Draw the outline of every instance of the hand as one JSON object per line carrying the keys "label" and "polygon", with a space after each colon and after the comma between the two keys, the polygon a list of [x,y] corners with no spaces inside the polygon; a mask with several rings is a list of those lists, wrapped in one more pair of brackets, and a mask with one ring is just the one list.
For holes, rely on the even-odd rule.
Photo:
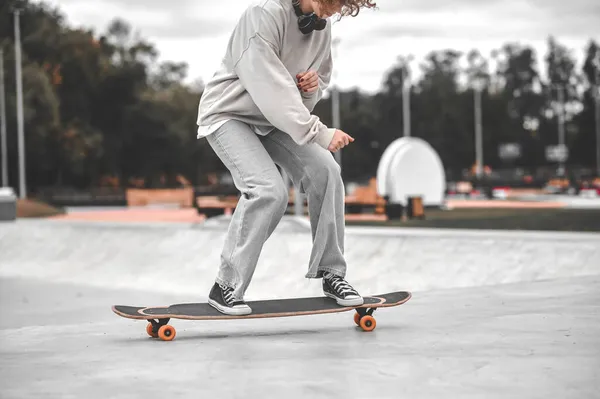
{"label": "hand", "polygon": [[313,71],[309,71],[307,72],[300,73],[295,76],[298,81],[297,86],[301,91],[308,93],[312,93],[318,90],[318,76],[317,72]]}
{"label": "hand", "polygon": [[353,138],[344,132],[340,130],[336,129],[334,135],[330,144],[329,145],[328,150],[332,152],[336,152],[342,148],[346,146],[351,142],[354,142],[354,138]]}

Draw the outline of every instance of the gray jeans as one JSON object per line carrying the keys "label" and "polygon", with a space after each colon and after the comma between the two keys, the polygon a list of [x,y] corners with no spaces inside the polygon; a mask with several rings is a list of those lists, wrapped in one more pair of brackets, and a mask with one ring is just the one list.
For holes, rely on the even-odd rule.
{"label": "gray jeans", "polygon": [[287,134],[276,130],[265,136],[257,135],[246,123],[230,120],[207,137],[208,142],[232,175],[234,183],[242,194],[233,214],[222,251],[220,268],[216,280],[220,284],[234,288],[236,298],[243,299],[253,275],[263,246],[282,218],[288,205],[288,191],[276,166],[280,166],[289,175],[293,182],[307,197],[313,244],[306,278],[321,278],[323,271],[346,277],[346,262],[344,256],[344,188],[339,166],[330,152],[316,144],[300,146]]}

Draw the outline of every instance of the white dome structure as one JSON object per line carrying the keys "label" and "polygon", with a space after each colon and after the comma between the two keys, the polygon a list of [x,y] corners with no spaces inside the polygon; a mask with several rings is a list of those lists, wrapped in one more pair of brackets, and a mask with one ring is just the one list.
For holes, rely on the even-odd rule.
{"label": "white dome structure", "polygon": [[414,137],[403,137],[392,142],[385,150],[379,163],[377,173],[377,186],[378,194],[383,197],[387,196],[390,203],[407,205],[409,197],[416,196],[422,197],[424,206],[431,206],[435,207],[443,205],[446,185],[445,174],[442,162],[436,151],[424,140]]}

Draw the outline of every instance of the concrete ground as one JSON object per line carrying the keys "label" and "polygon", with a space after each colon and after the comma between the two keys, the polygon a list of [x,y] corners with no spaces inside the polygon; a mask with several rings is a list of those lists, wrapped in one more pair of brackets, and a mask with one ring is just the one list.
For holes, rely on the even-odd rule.
{"label": "concrete ground", "polygon": [[[600,398],[600,234],[407,229],[348,228],[346,241],[350,280],[364,295],[396,290],[413,290],[413,298],[403,306],[376,310],[377,328],[368,334],[354,325],[352,312],[287,318],[225,321],[172,321],[178,336],[170,343],[148,337],[145,331],[146,322],[121,318],[111,312],[111,305],[163,305],[179,302],[205,301],[218,265],[226,221],[219,218],[205,223],[115,223],[26,220],[0,225],[0,398],[158,398],[162,397],[225,398],[545,398]],[[285,220],[266,245],[249,292],[249,299],[314,295],[320,292],[319,282],[303,280],[311,242],[308,226],[293,218]]]}
{"label": "concrete ground", "polygon": [[138,291],[109,289],[78,284],[56,283],[25,278],[0,277],[0,398],[157,398],[161,397],[272,398],[600,398],[600,275],[491,286],[415,292],[413,298],[404,306],[376,311],[377,329],[370,333],[363,332],[353,324],[352,313],[274,319],[209,322],[172,320],[179,333],[173,342],[165,342],[147,337],[144,322],[120,318],[111,312],[110,304],[147,305],[206,299]]}

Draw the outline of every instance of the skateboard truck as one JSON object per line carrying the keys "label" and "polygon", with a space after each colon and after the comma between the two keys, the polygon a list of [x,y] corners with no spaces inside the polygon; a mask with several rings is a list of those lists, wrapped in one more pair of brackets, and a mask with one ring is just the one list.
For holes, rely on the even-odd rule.
{"label": "skateboard truck", "polygon": [[375,329],[376,325],[376,321],[374,317],[373,318],[373,314],[377,308],[370,308],[360,307],[356,308],[356,312],[354,318],[355,323],[359,326],[365,331],[371,331]]}
{"label": "skateboard truck", "polygon": [[153,319],[148,319],[149,322],[146,328],[147,334],[154,338],[160,338],[166,341],[170,341],[174,339],[176,334],[175,328],[167,324],[171,320],[169,318],[155,320]]}
{"label": "skateboard truck", "polygon": [[375,312],[376,308],[357,308],[356,311],[360,316],[361,317],[365,316],[366,315],[373,316],[371,315]]}

